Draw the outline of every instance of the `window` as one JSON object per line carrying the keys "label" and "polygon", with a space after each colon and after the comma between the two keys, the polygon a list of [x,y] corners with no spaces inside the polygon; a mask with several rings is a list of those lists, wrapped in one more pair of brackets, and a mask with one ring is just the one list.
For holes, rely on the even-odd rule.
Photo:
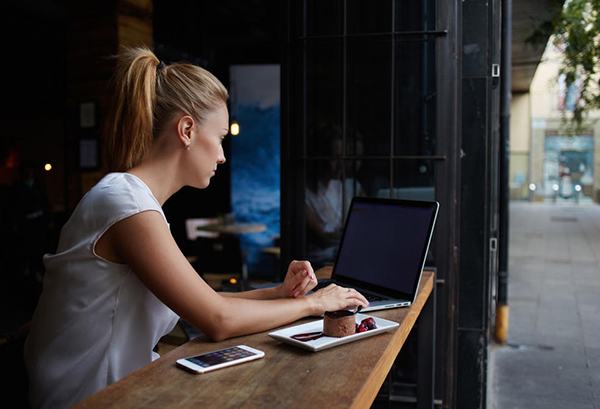
{"label": "window", "polygon": [[436,140],[436,40],[441,33],[435,31],[435,1],[380,1],[375,8],[372,3],[354,0],[327,2],[308,0],[303,7],[295,6],[299,16],[294,17],[292,48],[304,66],[293,71],[293,82],[298,85],[298,94],[303,96],[302,106],[292,116],[296,160],[303,173],[304,185],[298,188],[305,204],[304,221],[303,256],[308,258],[317,266],[333,264],[348,206],[353,196],[367,196],[435,200]]}

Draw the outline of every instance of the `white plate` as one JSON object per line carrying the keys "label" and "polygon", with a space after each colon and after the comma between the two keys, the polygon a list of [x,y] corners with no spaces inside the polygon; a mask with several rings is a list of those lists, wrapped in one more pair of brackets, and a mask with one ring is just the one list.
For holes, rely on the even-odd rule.
{"label": "white plate", "polygon": [[303,348],[314,352],[341,345],[388,331],[399,326],[399,323],[372,316],[363,314],[355,314],[356,323],[359,324],[364,318],[373,318],[378,328],[340,338],[324,336],[315,340],[307,341],[301,341],[291,338],[293,335],[322,331],[323,327],[323,320],[316,321],[291,327],[267,334],[276,340]]}

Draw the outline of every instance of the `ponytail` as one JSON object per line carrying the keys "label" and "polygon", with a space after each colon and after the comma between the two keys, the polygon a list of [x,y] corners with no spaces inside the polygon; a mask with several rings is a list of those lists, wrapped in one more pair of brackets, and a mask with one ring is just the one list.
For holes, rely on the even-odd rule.
{"label": "ponytail", "polygon": [[197,66],[183,62],[165,65],[147,48],[132,48],[124,51],[118,55],[115,76],[115,98],[111,113],[105,126],[104,145],[104,155],[109,171],[126,171],[139,164],[150,150],[154,140],[164,128],[167,122],[178,112],[190,115],[199,123],[203,122],[208,114],[227,102],[228,96],[227,91],[220,81],[209,72]]}

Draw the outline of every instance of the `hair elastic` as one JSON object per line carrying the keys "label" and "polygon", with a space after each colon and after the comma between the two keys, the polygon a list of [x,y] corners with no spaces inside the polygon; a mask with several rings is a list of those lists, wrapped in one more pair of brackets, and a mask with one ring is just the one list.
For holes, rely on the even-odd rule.
{"label": "hair elastic", "polygon": [[166,66],[166,65],[163,61],[159,61],[159,63],[157,67],[157,72],[162,70],[167,67]]}

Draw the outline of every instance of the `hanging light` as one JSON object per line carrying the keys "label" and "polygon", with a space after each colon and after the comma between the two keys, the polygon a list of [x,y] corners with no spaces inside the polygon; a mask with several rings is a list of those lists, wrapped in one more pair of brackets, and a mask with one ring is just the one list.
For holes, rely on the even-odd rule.
{"label": "hanging light", "polygon": [[234,121],[231,123],[230,130],[231,135],[235,135],[234,136],[239,134],[240,130],[239,123],[238,125],[237,121]]}
{"label": "hanging light", "polygon": [[50,171],[52,169],[52,165],[50,163],[46,163],[44,166],[45,171]]}

